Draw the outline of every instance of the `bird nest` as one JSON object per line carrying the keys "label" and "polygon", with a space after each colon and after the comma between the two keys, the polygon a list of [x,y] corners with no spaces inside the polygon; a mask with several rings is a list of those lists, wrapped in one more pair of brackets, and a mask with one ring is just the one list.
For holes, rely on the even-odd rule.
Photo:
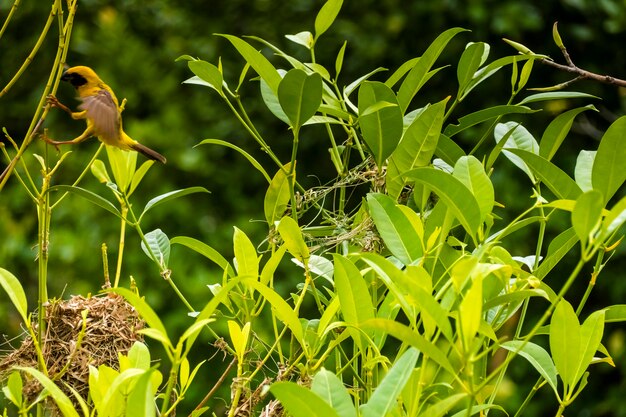
{"label": "bird nest", "polygon": [[[92,297],[74,296],[66,301],[51,301],[46,308],[46,332],[42,350],[42,354],[50,379],[57,381],[58,385],[70,398],[74,398],[67,386],[77,391],[85,400],[88,396],[89,366],[97,367],[103,364],[118,369],[118,353],[126,353],[136,341],[143,341],[143,336],[137,332],[145,326],[133,307],[122,297],[114,294]],[[4,380],[14,366],[38,367],[37,355],[31,337],[27,336],[19,347],[0,361],[0,378]],[[26,378],[23,391],[26,398],[33,401],[43,388],[36,380]],[[33,325],[36,334],[37,323],[35,319]],[[87,311],[83,320],[83,311]]]}

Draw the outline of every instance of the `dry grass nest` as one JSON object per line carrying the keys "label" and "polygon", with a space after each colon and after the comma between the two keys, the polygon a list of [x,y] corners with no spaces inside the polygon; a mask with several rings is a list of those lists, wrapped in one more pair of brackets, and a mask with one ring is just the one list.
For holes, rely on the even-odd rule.
{"label": "dry grass nest", "polygon": [[[118,370],[118,353],[127,353],[135,341],[143,341],[143,335],[136,333],[145,326],[134,308],[122,297],[114,294],[90,297],[76,296],[64,301],[51,301],[46,308],[46,334],[42,349],[49,377],[57,382],[58,386],[71,398],[74,398],[67,386],[73,387],[85,400],[88,394],[89,365],[97,367],[103,363]],[[23,341],[21,346],[0,360],[0,379],[7,378],[13,366],[37,367],[37,357],[31,337],[27,336]],[[24,389],[25,398],[32,400],[41,392],[41,385],[35,380],[27,380],[25,375],[21,376],[25,378]],[[86,309],[87,313],[84,321],[81,313]],[[34,319],[33,328],[38,327]]]}

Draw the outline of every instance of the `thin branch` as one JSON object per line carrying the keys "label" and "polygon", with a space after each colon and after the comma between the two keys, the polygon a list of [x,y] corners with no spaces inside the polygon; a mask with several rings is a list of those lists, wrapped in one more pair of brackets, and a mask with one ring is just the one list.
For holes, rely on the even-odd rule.
{"label": "thin branch", "polygon": [[568,85],[576,81],[583,79],[587,79],[621,87],[626,87],[626,80],[621,79],[606,75],[597,74],[580,68],[574,64],[566,48],[563,46],[560,48],[567,64],[568,65],[561,64],[545,58],[540,59],[541,63],[576,75],[577,77],[563,84]]}

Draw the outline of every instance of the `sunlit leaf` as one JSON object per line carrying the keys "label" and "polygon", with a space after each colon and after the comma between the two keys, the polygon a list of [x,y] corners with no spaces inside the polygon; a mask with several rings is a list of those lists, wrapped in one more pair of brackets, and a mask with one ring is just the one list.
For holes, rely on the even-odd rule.
{"label": "sunlit leaf", "polygon": [[370,193],[367,197],[367,201],[371,216],[386,246],[391,252],[395,256],[403,263],[407,265],[421,257],[423,252],[421,245],[421,240],[417,232],[407,217],[395,204],[391,198],[385,195],[377,193]]}
{"label": "sunlit leaf", "polygon": [[142,249],[148,257],[152,258],[151,253],[154,256],[161,266],[166,268],[169,262],[170,250],[170,241],[166,234],[160,229],[156,229],[145,234],[145,238],[147,245],[142,241],[141,244]]}
{"label": "sunlit leaf", "polygon": [[398,101],[402,114],[406,111],[415,94],[418,92],[428,79],[427,75],[437,59],[452,38],[459,33],[466,31],[466,29],[458,28],[453,28],[447,30],[442,33],[434,40],[409,72],[402,83],[398,92]]}
{"label": "sunlit leaf", "polygon": [[481,218],[480,207],[476,199],[468,188],[459,180],[451,175],[436,169],[428,167],[417,168],[406,173],[407,177],[428,187],[434,191],[447,206],[469,234],[474,238],[481,222]]}
{"label": "sunlit leaf", "polygon": [[569,132],[575,117],[582,112],[589,110],[597,111],[593,105],[589,105],[587,106],[573,109],[565,112],[557,116],[547,127],[541,139],[540,144],[539,155],[550,161],[559,148]]}
{"label": "sunlit leaf", "polygon": [[397,399],[411,375],[421,352],[413,347],[408,349],[399,357],[380,383],[376,388],[366,404],[363,404],[360,408],[362,417],[375,417],[387,415],[396,405]]}
{"label": "sunlit leaf", "polygon": [[[392,90],[383,83],[365,81],[359,89],[358,101],[359,119],[359,123],[364,140],[371,152],[377,165],[381,167],[385,161],[395,149],[401,137],[403,128],[401,109],[397,106],[398,102]],[[380,102],[389,103],[394,105],[390,106],[386,105],[375,112],[363,115],[365,111]]]}
{"label": "sunlit leaf", "polygon": [[311,385],[311,390],[323,399],[334,409],[339,417],[357,417],[356,411],[350,395],[343,382],[333,373],[323,368],[313,377]]}
{"label": "sunlit leaf", "polygon": [[597,151],[593,165],[592,174],[592,180],[593,188],[601,192],[606,204],[626,180],[626,171],[623,164],[626,159],[626,126],[626,116],[622,116],[611,124],[603,136]]}
{"label": "sunlit leaf", "polygon": [[316,113],[321,103],[322,95],[322,77],[317,73],[308,74],[299,69],[292,69],[285,74],[278,87],[278,97],[281,107],[289,119],[291,127],[296,131]]}
{"label": "sunlit leaf", "polygon": [[339,417],[336,411],[325,401],[318,395],[306,388],[293,382],[284,381],[286,382],[275,382],[270,387],[270,392],[279,400],[282,405],[289,413],[292,417]]}
{"label": "sunlit leaf", "polygon": [[531,342],[527,342],[518,340],[504,342],[499,346],[510,351],[515,352],[527,360],[540,374],[551,387],[558,396],[557,385],[557,370],[548,352],[540,346]]}
{"label": "sunlit leaf", "polygon": [[273,92],[277,94],[279,85],[281,78],[275,67],[258,51],[248,43],[241,39],[235,36],[226,34],[216,34],[229,40],[246,61],[267,83]]}
{"label": "sunlit leaf", "polygon": [[215,90],[222,96],[224,96],[223,89],[223,76],[219,69],[214,65],[208,62],[201,60],[194,60],[192,61],[188,61],[188,66],[191,71],[197,76],[201,79],[207,82],[209,86]]}

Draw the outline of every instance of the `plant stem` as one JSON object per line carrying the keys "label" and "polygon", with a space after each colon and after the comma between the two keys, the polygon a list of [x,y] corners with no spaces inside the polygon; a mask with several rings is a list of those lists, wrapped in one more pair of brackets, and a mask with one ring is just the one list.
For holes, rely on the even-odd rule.
{"label": "plant stem", "polygon": [[125,240],[126,220],[128,212],[128,207],[124,202],[121,207],[121,212],[122,218],[120,226],[120,232],[118,248],[118,254],[116,268],[116,272],[114,282],[114,288],[118,287],[121,274],[122,263],[125,244]]}
{"label": "plant stem", "polygon": [[160,416],[165,417],[169,415],[172,410],[168,410],[170,400],[177,378],[178,369],[180,364],[180,361],[178,353],[176,353],[173,358],[171,367],[165,392],[164,393],[163,402],[161,408]]}

